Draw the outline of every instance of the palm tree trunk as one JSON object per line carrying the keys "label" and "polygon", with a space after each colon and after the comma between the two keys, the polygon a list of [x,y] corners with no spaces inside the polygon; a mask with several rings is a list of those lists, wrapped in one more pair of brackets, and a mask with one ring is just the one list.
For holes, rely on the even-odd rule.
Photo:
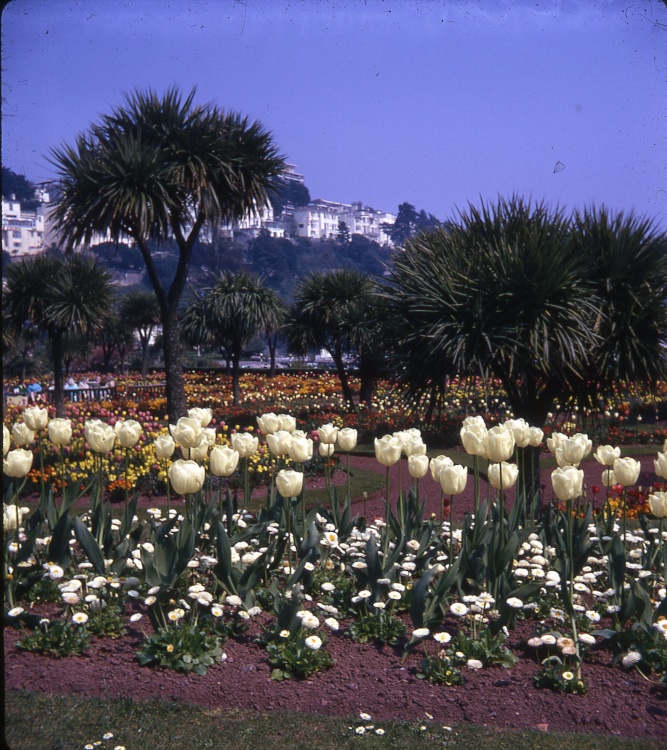
{"label": "palm tree trunk", "polygon": [[163,317],[163,348],[165,364],[165,371],[167,406],[168,417],[171,421],[187,415],[187,411],[181,355],[180,327],[179,327],[176,309],[169,309]]}
{"label": "palm tree trunk", "polygon": [[56,409],[56,416],[62,418],[66,417],[65,410],[65,406],[63,382],[63,331],[54,331],[50,333],[54,374],[54,387],[53,396]]}
{"label": "palm tree trunk", "polygon": [[342,354],[337,348],[331,353],[334,361],[341,386],[343,398],[347,406],[350,411],[355,411],[355,408],[352,391],[350,387],[348,378],[343,361]]}
{"label": "palm tree trunk", "polygon": [[232,381],[233,403],[234,406],[240,406],[240,352],[234,352],[232,359]]}
{"label": "palm tree trunk", "polygon": [[275,377],[276,371],[276,357],[277,341],[278,337],[276,333],[267,337],[268,344],[270,356],[270,366],[269,370],[268,377],[271,378]]}
{"label": "palm tree trunk", "polygon": [[149,339],[143,340],[143,338],[141,342],[142,350],[142,360],[141,375],[143,380],[145,380],[147,376],[148,367],[149,349]]}

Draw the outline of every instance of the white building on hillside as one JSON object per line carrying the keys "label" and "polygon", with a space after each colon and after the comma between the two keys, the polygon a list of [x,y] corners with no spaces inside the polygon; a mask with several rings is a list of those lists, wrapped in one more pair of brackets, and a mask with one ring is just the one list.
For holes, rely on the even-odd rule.
{"label": "white building on hillside", "polygon": [[46,249],[45,238],[45,203],[39,206],[33,211],[23,211],[20,203],[13,196],[8,200],[2,199],[2,250],[7,252],[13,257],[33,255],[41,253]]}
{"label": "white building on hillside", "polygon": [[390,239],[382,225],[395,223],[395,215],[383,212],[364,205],[360,202],[346,204],[317,199],[308,206],[295,209],[294,216],[298,236],[314,239],[332,239],[337,237],[340,222],[345,222],[350,234],[359,234],[383,245],[390,243]]}

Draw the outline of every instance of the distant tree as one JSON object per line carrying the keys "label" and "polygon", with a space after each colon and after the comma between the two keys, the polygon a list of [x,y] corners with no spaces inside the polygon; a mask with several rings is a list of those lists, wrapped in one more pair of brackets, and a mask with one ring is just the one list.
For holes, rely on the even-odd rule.
{"label": "distant tree", "polygon": [[45,330],[50,340],[54,374],[54,396],[57,415],[65,417],[63,378],[64,338],[67,333],[79,333],[83,335],[92,335],[100,331],[113,301],[114,293],[110,272],[89,255],[77,254],[65,259],[46,255],[38,256],[13,264],[7,269],[6,282],[2,297],[6,297],[7,313],[16,326],[29,322]]}
{"label": "distant tree", "polygon": [[253,337],[259,334],[267,335],[279,329],[282,322],[283,305],[275,291],[265,286],[261,278],[254,274],[224,272],[218,276],[214,285],[195,295],[193,301],[183,311],[181,318],[183,331],[191,342],[209,345],[214,342],[229,356],[231,363],[233,402],[236,407],[240,404],[240,360],[244,350]]}
{"label": "distant tree", "polygon": [[124,327],[128,327],[138,334],[142,353],[142,363],[141,372],[142,378],[146,378],[148,369],[149,344],[155,328],[160,322],[160,308],[154,292],[138,290],[127,294],[120,303],[120,317],[123,322]]}
{"label": "distant tree", "polygon": [[[131,237],[140,251],[160,307],[166,380],[167,410],[172,421],[187,413],[181,354],[179,305],[187,280],[194,246],[205,224],[237,220],[265,205],[272,179],[282,171],[285,162],[275,149],[272,136],[257,122],[252,123],[239,115],[225,112],[212,105],[194,105],[195,90],[184,98],[175,87],[161,97],[152,91],[137,92],[127,97],[124,106],[118,107],[77,138],[75,145],[53,150],[51,158],[59,177],[60,199],[54,212],[55,226],[66,248],[89,243],[95,235],[109,235],[114,242]],[[167,284],[157,270],[155,244],[164,246],[171,238],[177,248],[175,269]]]}
{"label": "distant tree", "polygon": [[337,242],[340,244],[345,245],[349,243],[351,238],[349,228],[346,222],[342,221],[338,221],[337,238]]}
{"label": "distant tree", "polygon": [[423,209],[419,213],[412,204],[405,202],[399,205],[395,222],[393,224],[385,223],[381,227],[388,233],[393,243],[397,246],[401,246],[409,239],[419,232],[428,231],[436,228],[442,224],[436,217],[431,214],[427,214]]}
{"label": "distant tree", "polygon": [[308,205],[311,201],[309,190],[304,184],[289,180],[277,176],[272,179],[274,189],[270,196],[270,201],[275,215],[278,216],[282,213],[286,205],[289,204],[296,207]]}
{"label": "distant tree", "polygon": [[325,273],[314,273],[300,283],[283,330],[291,351],[301,354],[313,349],[326,349],[333,359],[341,385],[343,398],[349,409],[354,410],[355,406],[345,361],[346,355],[370,353],[372,347],[384,347],[383,340],[374,327],[377,321],[374,297],[375,286],[368,275],[350,269],[340,269]]}
{"label": "distant tree", "polygon": [[104,371],[108,373],[112,370],[112,360],[115,354],[118,358],[121,374],[125,374],[125,362],[128,349],[134,344],[133,330],[125,324],[119,313],[119,303],[116,303],[105,317],[104,324],[96,339],[96,343],[102,350]]}
{"label": "distant tree", "polygon": [[35,199],[35,188],[34,184],[25,178],[25,176],[17,174],[10,169],[2,166],[2,197],[9,200],[13,194],[16,200],[20,202],[23,206],[27,204],[33,206],[39,204]]}
{"label": "distant tree", "polygon": [[93,341],[91,337],[78,332],[66,333],[63,338],[63,354],[64,378],[68,378],[71,375],[72,367],[75,361],[79,361],[87,359],[92,349]]}

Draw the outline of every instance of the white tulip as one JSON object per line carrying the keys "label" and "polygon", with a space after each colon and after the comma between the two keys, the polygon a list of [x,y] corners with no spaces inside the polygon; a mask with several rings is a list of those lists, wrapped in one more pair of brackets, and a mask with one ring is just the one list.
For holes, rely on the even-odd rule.
{"label": "white tulip", "polygon": [[8,452],[3,461],[3,471],[7,476],[15,478],[21,478],[27,475],[32,467],[33,459],[33,452],[21,448],[17,448]]}
{"label": "white tulip", "polygon": [[357,430],[352,428],[347,427],[339,430],[337,437],[337,439],[340,450],[348,452],[354,449],[357,444]]}
{"label": "white tulip", "polygon": [[392,435],[386,435],[379,439],[376,438],[374,442],[376,458],[380,464],[386,467],[391,466],[400,460],[402,449],[401,440]]}
{"label": "white tulip", "polygon": [[429,456],[413,454],[408,457],[408,470],[411,477],[417,479],[421,479],[428,473],[429,467]]}
{"label": "white tulip", "polygon": [[445,494],[452,495],[461,494],[465,489],[467,481],[468,468],[460,465],[453,465],[451,466],[444,466],[440,472],[439,476],[442,489]]}
{"label": "white tulip", "polygon": [[501,462],[491,463],[488,467],[487,474],[490,484],[497,490],[503,489],[504,490],[512,488],[517,480],[519,471],[517,464],[511,464],[503,461]]}
{"label": "white tulip", "polygon": [[513,455],[515,444],[513,432],[503,425],[497,425],[488,430],[485,440],[485,449],[486,457],[492,462],[497,463],[505,461]]}
{"label": "white tulip", "polygon": [[256,417],[257,423],[260,430],[264,435],[271,434],[279,429],[280,429],[280,421],[275,413],[268,413]]}
{"label": "white tulip", "polygon": [[48,425],[48,434],[49,438],[54,445],[68,445],[71,441],[73,435],[71,420],[63,418],[53,418]]}
{"label": "white tulip", "polygon": [[582,491],[584,474],[583,470],[578,469],[572,466],[558,468],[551,473],[552,485],[557,498],[562,501],[575,499],[581,495]]}
{"label": "white tulip", "polygon": [[202,427],[207,427],[210,423],[213,416],[212,408],[204,408],[194,407],[189,409],[187,413],[188,418],[195,419],[199,422]]}
{"label": "white tulip", "polygon": [[226,446],[216,445],[211,450],[209,458],[209,465],[211,473],[216,476],[230,476],[236,470],[239,460],[239,456],[238,452]]}
{"label": "white tulip", "polygon": [[135,420],[129,419],[131,420],[119,420],[115,423],[114,428],[118,442],[123,448],[133,448],[138,442],[142,432],[142,426]]}
{"label": "white tulip", "polygon": [[201,489],[204,483],[206,474],[204,467],[199,465],[195,460],[189,460],[177,459],[171,466],[168,473],[171,483],[176,493],[183,495],[194,493]]}
{"label": "white tulip", "polygon": [[237,432],[230,435],[231,447],[239,453],[240,458],[246,458],[255,454],[258,450],[259,438],[249,433],[241,433]]}
{"label": "white tulip", "polygon": [[46,428],[49,420],[48,415],[48,409],[36,406],[26,408],[23,412],[23,419],[30,430],[37,431]]}
{"label": "white tulip", "polygon": [[301,492],[303,485],[303,473],[292,470],[280,470],[276,477],[276,485],[279,493],[283,498],[297,497]]}
{"label": "white tulip", "polygon": [[641,468],[640,462],[632,458],[627,457],[625,458],[619,458],[614,461],[613,468],[617,483],[625,487],[631,486],[637,482]]}
{"label": "white tulip", "polygon": [[610,445],[599,445],[593,457],[602,465],[607,466],[613,466],[615,460],[620,457],[621,451],[621,447],[613,447]]}

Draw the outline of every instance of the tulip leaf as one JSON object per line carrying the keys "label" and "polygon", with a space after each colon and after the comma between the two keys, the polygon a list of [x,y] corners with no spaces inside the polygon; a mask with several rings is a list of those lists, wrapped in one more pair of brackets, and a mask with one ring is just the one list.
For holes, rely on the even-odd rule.
{"label": "tulip leaf", "polygon": [[70,547],[69,542],[71,537],[72,523],[68,514],[63,514],[58,520],[52,531],[52,537],[48,549],[48,557],[49,561],[59,565],[64,569],[68,567],[71,560]]}
{"label": "tulip leaf", "polygon": [[75,535],[88,559],[99,575],[105,575],[105,568],[104,557],[97,543],[88,528],[78,516],[74,516],[72,520]]}
{"label": "tulip leaf", "polygon": [[137,505],[138,503],[139,493],[135,492],[126,509],[123,515],[121,526],[119,531],[121,540],[124,540],[130,530],[131,524],[136,512]]}
{"label": "tulip leaf", "polygon": [[415,629],[424,627],[424,615],[426,607],[426,599],[431,581],[438,572],[437,566],[434,566],[425,572],[413,587],[412,590],[410,613],[411,620]]}

